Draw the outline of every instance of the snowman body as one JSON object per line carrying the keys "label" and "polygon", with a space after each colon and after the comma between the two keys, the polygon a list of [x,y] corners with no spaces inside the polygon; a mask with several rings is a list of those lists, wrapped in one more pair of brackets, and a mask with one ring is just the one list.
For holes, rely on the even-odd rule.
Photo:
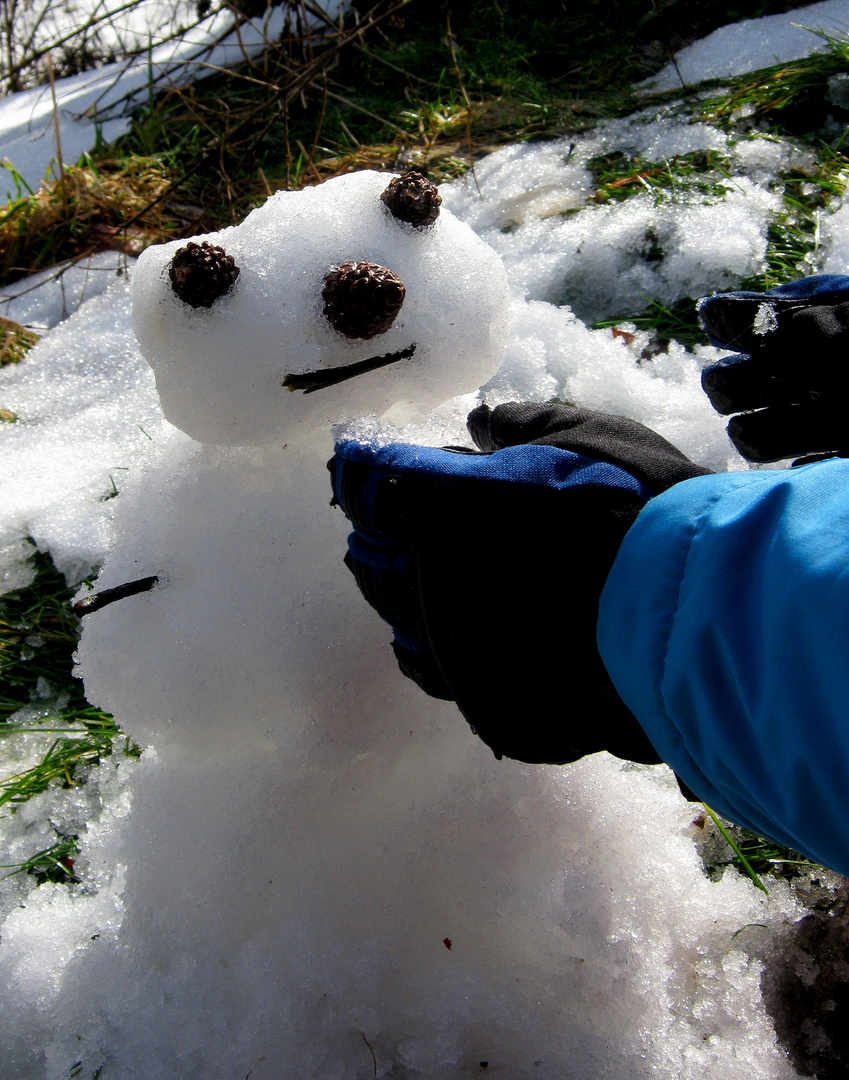
{"label": "snowman body", "polygon": [[[95,996],[121,1051],[122,1077],[192,1077],[238,1077],[373,1077],[372,1050],[385,1073],[430,1078],[476,1075],[480,1061],[498,1057],[520,1076],[542,1058],[557,1077],[567,1057],[604,1055],[607,1037],[594,1029],[595,982],[614,983],[616,970],[592,971],[589,991],[582,979],[579,940],[588,927],[564,928],[568,907],[560,884],[588,808],[570,820],[562,774],[493,758],[450,703],[433,701],[399,673],[388,645],[389,629],[365,606],[341,560],[347,525],[329,503],[323,455],[200,446],[177,434],[162,447],[161,459],[127,495],[115,557],[103,570],[107,587],[128,572],[169,568],[160,586],[89,617],[80,652],[89,690],[147,750],[135,771],[129,818],[107,841],[104,858],[126,868],[120,927],[87,946],[75,973]],[[621,994],[622,1016],[640,1002],[631,990]],[[549,941],[537,931],[540,917],[553,933]],[[600,926],[610,918],[600,894]]]}
{"label": "snowman body", "polygon": [[[518,1069],[528,1067],[527,1015],[540,1032],[532,1044],[561,1061],[577,1031],[573,1015],[565,1039],[559,1020],[563,987],[539,1009],[537,975],[550,967],[548,943],[522,932],[548,893],[570,840],[555,827],[557,777],[514,763],[497,763],[451,705],[428,698],[397,671],[386,627],[363,602],[342,560],[348,524],[329,504],[330,423],[364,412],[413,417],[486,381],[502,357],[509,326],[509,295],[501,262],[471,232],[445,213],[424,230],[394,220],[379,199],[387,177],[360,173],[303,193],[278,195],[239,226],[202,239],[224,249],[240,270],[234,285],[208,308],[190,307],[174,294],[169,273],[179,242],[146,251],[134,276],[134,330],[154,371],[165,416],[184,431],[166,430],[117,508],[114,547],[100,574],[98,590],[155,574],[158,585],[87,616],[78,656],[89,698],[114,713],[128,734],[147,749],[134,777],[132,809],[124,826],[105,841],[104,857],[126,868],[120,927],[89,945],[74,974],[95,990],[121,1049],[122,1076],[217,1077],[215,1061],[258,1077],[373,1075],[372,1053],[402,1076],[466,1075],[499,1044]],[[406,286],[402,308],[389,329],[369,341],[345,339],[322,314],[322,283],[335,266],[356,261],[389,267]],[[286,380],[414,348],[412,355],[310,394],[286,388]],[[539,878],[522,872],[530,855],[549,866]],[[434,1045],[433,1023],[445,1033]]]}

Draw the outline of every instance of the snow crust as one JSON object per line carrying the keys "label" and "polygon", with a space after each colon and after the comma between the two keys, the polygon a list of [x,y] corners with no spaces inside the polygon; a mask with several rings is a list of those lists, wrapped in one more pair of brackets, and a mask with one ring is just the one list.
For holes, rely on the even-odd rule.
{"label": "snow crust", "polygon": [[114,251],[100,251],[72,263],[65,263],[39,272],[6,286],[0,297],[0,314],[39,334],[53,328],[73,314],[84,301],[99,295],[135,264],[135,259]]}
{"label": "snow crust", "polygon": [[[670,111],[658,113],[651,110],[632,119],[605,122],[585,139],[549,143],[541,150],[524,143],[488,157],[476,166],[475,177],[484,197],[481,201],[472,178],[451,186],[445,204],[471,224],[504,259],[512,286],[526,298],[568,305],[585,322],[595,322],[614,314],[645,307],[646,297],[667,304],[682,296],[720,291],[761,270],[766,247],[766,226],[782,205],[772,180],[780,170],[807,164],[805,154],[786,143],[762,137],[751,140],[734,139],[705,123],[687,123]],[[719,151],[729,156],[733,177],[715,176],[716,193],[701,200],[691,199],[685,190],[659,201],[649,190],[620,202],[586,206],[590,180],[586,165],[593,158],[616,150],[661,166],[676,156],[704,150]],[[524,164],[531,174],[523,198],[518,189]],[[559,203],[543,202],[549,188],[561,191]],[[504,186],[503,175],[508,169],[513,175],[513,186]],[[536,209],[525,221],[522,208],[527,205]],[[542,194],[538,195],[535,182],[542,182]],[[562,213],[587,207],[582,213]]]}
{"label": "snow crust", "polygon": [[[131,338],[129,285],[125,276],[35,345],[21,367],[0,370],[0,400],[18,419],[2,428],[4,468],[0,549],[19,552],[21,540],[28,536],[50,554],[70,582],[78,581],[101,561],[107,547],[112,496],[123,487],[129,471],[162,421],[152,375]],[[17,560],[8,560],[6,589],[18,587],[13,569]]]}

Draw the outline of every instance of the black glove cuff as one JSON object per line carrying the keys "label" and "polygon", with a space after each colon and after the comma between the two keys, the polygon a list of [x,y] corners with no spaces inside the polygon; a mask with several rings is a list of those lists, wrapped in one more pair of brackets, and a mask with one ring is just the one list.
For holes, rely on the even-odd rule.
{"label": "black glove cuff", "polygon": [[492,452],[507,446],[529,443],[553,446],[619,466],[644,483],[655,495],[686,479],[709,474],[711,470],[695,464],[673,445],[640,423],[626,418],[561,404],[508,403],[491,409],[484,403],[470,413],[467,424],[471,436],[483,451]]}

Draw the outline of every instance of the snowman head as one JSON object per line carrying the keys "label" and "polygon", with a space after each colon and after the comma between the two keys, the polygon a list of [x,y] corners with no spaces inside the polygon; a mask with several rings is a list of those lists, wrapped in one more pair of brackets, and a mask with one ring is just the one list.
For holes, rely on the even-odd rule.
{"label": "snowman head", "polygon": [[415,174],[400,181],[386,174],[360,171],[299,192],[278,192],[237,226],[188,241],[176,241],[145,250],[133,276],[133,324],[143,354],[153,368],[165,417],[198,441],[234,445],[280,444],[360,413],[380,413],[401,401],[422,412],[453,396],[476,389],[495,372],[503,356],[509,329],[509,295],[505,271],[497,254],[441,206],[434,188]]}

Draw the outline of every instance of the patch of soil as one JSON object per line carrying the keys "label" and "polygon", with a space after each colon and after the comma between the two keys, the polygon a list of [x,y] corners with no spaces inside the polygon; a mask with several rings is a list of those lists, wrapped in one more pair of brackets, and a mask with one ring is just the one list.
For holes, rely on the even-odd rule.
{"label": "patch of soil", "polygon": [[814,1077],[818,1080],[845,1080],[849,1073],[849,898],[844,890],[836,909],[813,912],[791,927],[785,936],[777,942],[762,974],[761,985],[765,1006],[774,1023],[777,1036],[795,1069],[804,1077]]}

